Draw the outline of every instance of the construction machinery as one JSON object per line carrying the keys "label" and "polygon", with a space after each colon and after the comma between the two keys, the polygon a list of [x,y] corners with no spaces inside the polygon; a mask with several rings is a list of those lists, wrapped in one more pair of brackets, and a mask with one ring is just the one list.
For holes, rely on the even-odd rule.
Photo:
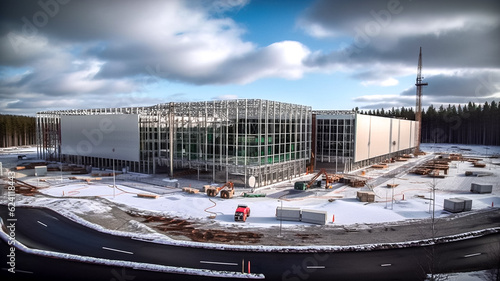
{"label": "construction machinery", "polygon": [[420,147],[421,136],[422,116],[422,87],[429,84],[422,82],[424,77],[422,77],[422,48],[420,47],[419,57],[418,59],[417,76],[415,85],[416,87],[416,101],[415,120],[418,123],[416,127],[415,142],[415,148],[414,155],[416,156],[422,154]]}
{"label": "construction machinery", "polygon": [[306,187],[307,189],[311,187],[314,183],[320,176],[324,175],[325,182],[325,189],[332,188],[331,184],[335,182],[338,182],[341,178],[341,176],[337,175],[329,175],[326,171],[325,169],[321,169],[307,184]]}
{"label": "construction machinery", "polygon": [[238,205],[238,206],[235,212],[234,219],[236,221],[241,221],[245,222],[246,220],[250,215],[250,208],[246,205]]}
{"label": "construction machinery", "polygon": [[206,192],[209,197],[216,197],[220,192],[220,197],[224,199],[229,199],[233,197],[234,193],[234,186],[233,182],[228,182],[223,185],[224,186],[218,187],[208,187],[206,188]]}

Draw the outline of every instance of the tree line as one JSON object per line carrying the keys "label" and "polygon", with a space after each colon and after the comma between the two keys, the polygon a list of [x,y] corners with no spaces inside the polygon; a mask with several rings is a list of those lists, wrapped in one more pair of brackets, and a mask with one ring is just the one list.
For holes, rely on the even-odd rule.
{"label": "tree line", "polygon": [[[436,109],[432,104],[426,109],[422,111],[422,123],[421,142],[426,143],[446,143],[465,144],[488,145],[500,145],[500,106],[499,102],[493,101],[490,103],[486,102],[482,105],[471,102],[465,105],[448,105],[446,108],[443,104]],[[410,120],[415,120],[415,113],[413,108],[393,108],[390,110],[379,109],[366,111],[355,109],[358,113],[378,116],[402,118]]]}
{"label": "tree line", "polygon": [[[465,105],[449,105],[446,107],[442,105],[436,108],[432,105],[422,111],[422,129],[421,142],[426,143],[446,143],[467,144],[490,145],[500,145],[500,106],[499,102],[493,101],[490,103],[486,102],[482,105],[471,102]],[[32,145],[36,144],[36,121],[34,117],[11,115],[4,115],[0,114],[0,147],[4,147],[28,145]],[[354,110],[362,114],[373,115],[377,116],[401,118],[411,120],[415,120],[415,113],[413,108],[393,108],[389,110],[380,109],[363,111],[356,108]]]}
{"label": "tree line", "polygon": [[35,117],[22,116],[12,115],[4,115],[0,114],[0,147],[8,147],[15,146],[32,145],[36,144],[36,124]]}

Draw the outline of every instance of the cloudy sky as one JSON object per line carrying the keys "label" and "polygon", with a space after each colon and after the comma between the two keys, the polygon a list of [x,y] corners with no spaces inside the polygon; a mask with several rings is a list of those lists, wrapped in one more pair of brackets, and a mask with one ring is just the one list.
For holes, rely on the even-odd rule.
{"label": "cloudy sky", "polygon": [[424,90],[423,106],[500,100],[500,4],[499,0],[483,1],[432,1],[392,0],[338,1],[329,0],[307,1],[290,0],[282,1],[247,0],[159,1],[42,0],[38,1],[13,0],[0,3],[0,113],[33,115],[38,111],[79,108],[142,106],[174,101],[201,101],[219,99],[247,98],[266,99],[308,105],[316,109],[385,108],[415,105],[415,83],[419,48],[423,47],[423,75],[429,84]]}

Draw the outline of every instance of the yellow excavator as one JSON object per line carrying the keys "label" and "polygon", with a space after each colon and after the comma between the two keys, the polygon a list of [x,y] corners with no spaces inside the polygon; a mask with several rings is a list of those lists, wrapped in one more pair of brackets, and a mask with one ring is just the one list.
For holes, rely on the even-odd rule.
{"label": "yellow excavator", "polygon": [[335,182],[338,182],[342,177],[342,176],[334,174],[335,175],[329,175],[326,171],[325,169],[321,169],[306,185],[307,189],[309,189],[320,176],[324,175],[325,179],[325,189],[327,189],[332,188],[331,184]]}

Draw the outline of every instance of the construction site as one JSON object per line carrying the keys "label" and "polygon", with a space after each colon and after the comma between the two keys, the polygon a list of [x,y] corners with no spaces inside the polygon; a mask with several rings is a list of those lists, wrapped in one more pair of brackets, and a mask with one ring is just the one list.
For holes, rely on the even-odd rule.
{"label": "construction site", "polygon": [[[233,198],[236,189],[262,190],[281,183],[294,182],[294,190],[304,191],[316,187],[333,188],[335,184],[344,184],[354,188],[373,187],[366,169],[386,169],[390,163],[402,162],[409,158],[425,155],[420,149],[420,131],[422,87],[428,84],[422,82],[422,55],[420,49],[416,84],[417,92],[416,121],[366,115],[344,110],[313,110],[308,106],[256,99],[245,99],[197,102],[172,102],[146,107],[83,109],[39,112],[36,118],[38,163],[17,164],[16,170],[35,168],[35,176],[41,176],[50,171],[69,171],[73,174],[92,174],[84,180],[89,183],[107,176],[121,174],[155,175],[179,188],[178,179],[194,179],[201,183],[223,184],[220,188],[204,184],[203,189],[184,187],[184,192],[195,193],[202,191],[210,197]],[[438,176],[443,164],[433,160],[425,166],[414,169],[414,173]],[[374,196],[361,193],[356,197],[374,201]],[[155,183],[160,186],[169,186],[162,183]]]}
{"label": "construction site", "polygon": [[37,114],[37,152],[38,158],[59,163],[75,164],[100,169],[110,169],[123,172],[136,172],[148,174],[163,174],[170,179],[194,174],[200,179],[222,182],[232,181],[237,187],[257,188],[289,180],[324,169],[331,173],[342,174],[412,152],[415,147],[415,131],[418,126],[415,121],[364,115],[347,111],[313,111],[310,107],[264,100],[229,100],[186,103],[175,103],[161,104],[149,107],[113,108],[43,112]]}
{"label": "construction site", "polygon": [[99,230],[152,237],[183,243],[215,243],[247,247],[332,245],[337,246],[366,245],[434,239],[436,225],[442,235],[456,235],[462,232],[463,220],[478,222],[467,227],[467,231],[479,231],[497,215],[500,202],[500,148],[443,144],[420,144],[420,134],[422,85],[420,52],[417,82],[416,121],[366,115],[344,110],[314,110],[307,106],[255,99],[157,104],[151,107],[111,108],[41,112],[36,115],[37,147],[9,148],[0,150],[0,170],[3,186],[0,194],[15,201],[17,206],[47,207],[85,225]]}

